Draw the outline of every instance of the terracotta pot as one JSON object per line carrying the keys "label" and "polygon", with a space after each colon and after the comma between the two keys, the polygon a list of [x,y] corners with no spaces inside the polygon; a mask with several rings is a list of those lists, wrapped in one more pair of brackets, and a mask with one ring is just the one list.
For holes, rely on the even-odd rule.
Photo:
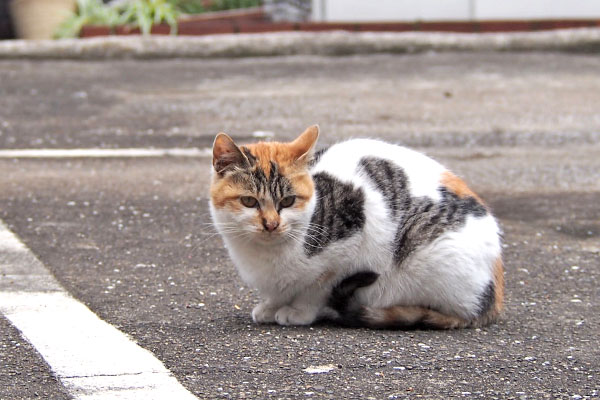
{"label": "terracotta pot", "polygon": [[12,0],[10,4],[10,8],[17,37],[25,39],[51,39],[59,26],[75,10],[76,0]]}

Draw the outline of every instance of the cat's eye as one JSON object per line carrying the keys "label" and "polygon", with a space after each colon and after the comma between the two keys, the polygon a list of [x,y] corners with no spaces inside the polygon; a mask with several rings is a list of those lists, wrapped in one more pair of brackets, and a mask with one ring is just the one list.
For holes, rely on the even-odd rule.
{"label": "cat's eye", "polygon": [[241,202],[245,207],[252,208],[256,207],[258,203],[257,199],[253,197],[249,196],[243,196],[239,198]]}
{"label": "cat's eye", "polygon": [[291,207],[295,202],[296,196],[292,195],[293,196],[288,196],[283,198],[279,203],[280,207],[283,208]]}

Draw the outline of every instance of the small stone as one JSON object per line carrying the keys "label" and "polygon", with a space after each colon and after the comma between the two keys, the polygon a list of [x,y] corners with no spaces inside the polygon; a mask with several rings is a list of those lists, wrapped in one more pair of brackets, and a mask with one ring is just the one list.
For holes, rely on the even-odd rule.
{"label": "small stone", "polygon": [[600,247],[591,245],[584,245],[582,249],[584,251],[594,253],[600,253]]}
{"label": "small stone", "polygon": [[310,366],[302,370],[305,372],[309,374],[318,374],[327,373],[337,368],[336,366],[332,364],[327,364],[329,365],[314,366]]}

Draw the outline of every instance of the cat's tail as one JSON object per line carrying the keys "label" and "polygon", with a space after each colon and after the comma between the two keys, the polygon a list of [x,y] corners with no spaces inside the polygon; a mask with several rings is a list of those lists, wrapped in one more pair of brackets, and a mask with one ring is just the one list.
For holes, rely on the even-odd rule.
{"label": "cat's tail", "polygon": [[350,276],[341,281],[337,286],[333,288],[332,293],[329,299],[328,306],[337,312],[338,316],[334,320],[339,323],[346,326],[357,327],[365,325],[362,318],[363,310],[361,307],[357,307],[352,301],[356,290],[363,287],[369,286],[375,282],[378,278],[379,274],[369,271],[361,271]]}
{"label": "cat's tail", "polygon": [[371,285],[376,281],[379,275],[377,273],[364,271],[356,273],[345,279],[333,289],[328,305],[337,312],[336,322],[342,325],[352,327],[366,327],[378,329],[403,329],[424,328],[441,329],[472,328],[486,325],[495,320],[498,313],[491,310],[480,317],[471,320],[449,315],[421,306],[404,306],[398,305],[385,308],[378,308],[363,306],[352,300],[354,293],[357,289]]}

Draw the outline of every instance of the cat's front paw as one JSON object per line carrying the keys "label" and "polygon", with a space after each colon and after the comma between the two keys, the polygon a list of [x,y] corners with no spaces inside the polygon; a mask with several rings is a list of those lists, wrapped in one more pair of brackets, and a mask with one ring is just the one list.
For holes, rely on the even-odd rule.
{"label": "cat's front paw", "polygon": [[268,303],[263,302],[254,307],[252,314],[252,318],[255,323],[262,323],[266,324],[275,322],[275,311],[277,310],[267,304]]}
{"label": "cat's front paw", "polygon": [[315,321],[316,317],[316,313],[311,310],[307,309],[300,309],[294,308],[290,306],[284,306],[277,311],[275,315],[275,319],[278,324],[283,325],[308,325]]}

